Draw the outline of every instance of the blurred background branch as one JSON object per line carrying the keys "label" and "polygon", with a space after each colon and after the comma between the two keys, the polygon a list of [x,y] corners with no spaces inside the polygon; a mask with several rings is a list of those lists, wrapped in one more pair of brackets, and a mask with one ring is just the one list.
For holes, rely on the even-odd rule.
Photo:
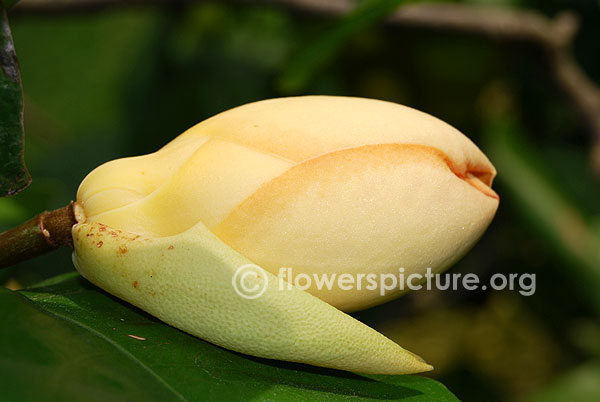
{"label": "blurred background branch", "polygon": [[[591,134],[591,148],[590,152],[591,164],[596,176],[600,178],[600,89],[584,72],[573,57],[571,51],[571,44],[580,24],[575,14],[568,12],[562,12],[552,19],[534,11],[463,4],[432,4],[413,4],[401,6],[385,20],[386,24],[408,27],[455,31],[484,36],[494,39],[530,43],[540,47],[545,53],[547,67],[552,74],[556,83],[567,97]],[[14,11],[20,13],[62,13],[95,11],[114,6],[144,6],[149,5],[170,6],[191,2],[192,0],[45,0],[23,0],[16,6]],[[257,0],[255,1],[234,1],[241,4],[260,3],[286,7],[301,12],[336,17],[349,13],[356,6],[353,0]]]}

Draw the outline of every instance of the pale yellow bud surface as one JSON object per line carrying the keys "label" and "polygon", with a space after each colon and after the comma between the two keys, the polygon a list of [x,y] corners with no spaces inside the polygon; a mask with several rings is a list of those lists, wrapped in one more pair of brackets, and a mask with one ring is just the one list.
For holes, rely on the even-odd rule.
{"label": "pale yellow bud surface", "polygon": [[[487,158],[470,140],[455,129],[430,115],[393,103],[357,98],[311,96],[261,101],[226,111],[193,127],[154,154],[108,162],[89,174],[79,188],[77,201],[87,219],[74,227],[75,265],[84,276],[101,287],[181,329],[219,345],[248,354],[367,373],[397,374],[424,371],[431,367],[380,334],[339,311],[361,309],[400,295],[400,288],[381,297],[379,289],[334,289],[279,290],[276,275],[282,267],[291,268],[294,274],[397,274],[401,266],[406,274],[423,273],[430,266],[437,273],[449,267],[473,245],[493,219],[499,199],[490,187],[496,171]],[[266,292],[258,299],[245,299],[235,293],[231,282],[237,267],[252,262],[268,271]]]}

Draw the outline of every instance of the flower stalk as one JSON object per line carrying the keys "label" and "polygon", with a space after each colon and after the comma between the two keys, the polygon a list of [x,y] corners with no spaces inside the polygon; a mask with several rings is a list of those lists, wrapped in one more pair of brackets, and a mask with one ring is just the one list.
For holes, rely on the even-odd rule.
{"label": "flower stalk", "polygon": [[73,240],[71,232],[72,226],[77,223],[75,216],[75,202],[70,202],[67,206],[51,211],[45,211],[18,226],[8,230],[0,234],[0,268],[4,268],[35,257],[61,247],[73,247]]}

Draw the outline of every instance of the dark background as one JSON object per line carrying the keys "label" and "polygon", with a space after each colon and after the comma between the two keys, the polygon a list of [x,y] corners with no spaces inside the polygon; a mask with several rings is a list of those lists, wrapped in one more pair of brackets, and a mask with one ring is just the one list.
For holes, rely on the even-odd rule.
{"label": "dark background", "polygon": [[[295,94],[330,94],[369,97],[397,102],[428,112],[459,128],[487,153],[500,172],[494,187],[502,199],[497,216],[479,244],[451,270],[462,273],[477,272],[484,280],[496,272],[537,274],[537,291],[532,297],[521,296],[518,291],[421,291],[355,315],[410,350],[420,354],[437,368],[431,374],[464,401],[600,401],[600,302],[600,185],[589,157],[593,142],[591,130],[555,81],[546,52],[534,43],[444,30],[378,24],[351,36],[304,85],[290,90],[280,78],[298,53],[336,25],[336,18],[274,5],[204,2],[186,4],[51,10],[28,8],[26,0],[9,14],[22,73],[25,97],[26,161],[34,180],[29,188],[13,198],[0,198],[0,230],[13,226],[45,209],[55,209],[74,199],[79,183],[90,170],[108,160],[155,151],[190,126],[218,112],[252,101]],[[600,82],[600,5],[597,1],[479,0],[468,4],[532,10],[552,19],[562,10],[574,10],[582,24],[573,42],[574,57],[592,81]],[[0,283],[11,288],[24,287],[73,268],[66,249],[0,272]]]}

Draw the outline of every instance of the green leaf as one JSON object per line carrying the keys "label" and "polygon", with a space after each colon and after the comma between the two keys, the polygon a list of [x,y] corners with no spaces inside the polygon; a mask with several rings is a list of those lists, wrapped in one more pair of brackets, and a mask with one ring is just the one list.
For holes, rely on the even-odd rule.
{"label": "green leaf", "polygon": [[43,283],[34,288],[16,292],[0,289],[0,320],[3,324],[0,333],[0,377],[3,383],[3,398],[12,401],[42,400],[49,401],[142,400],[146,401],[195,400],[229,401],[272,400],[294,401],[317,400],[340,401],[353,400],[458,401],[443,385],[429,378],[417,376],[366,376],[298,364],[255,358],[226,350],[186,334],[103,292],[74,272]]}
{"label": "green leaf", "polygon": [[279,79],[279,86],[283,92],[296,92],[303,88],[317,72],[334,58],[347,40],[353,35],[375,23],[394,10],[402,3],[407,3],[407,0],[364,0],[354,10],[339,20],[332,29],[324,33],[295,55],[286,66]]}
{"label": "green leaf", "polygon": [[4,3],[0,3],[0,196],[7,196],[15,194],[27,187],[31,180],[25,165],[23,151],[24,142],[23,119],[23,94],[19,69],[11,33],[6,14]]}

